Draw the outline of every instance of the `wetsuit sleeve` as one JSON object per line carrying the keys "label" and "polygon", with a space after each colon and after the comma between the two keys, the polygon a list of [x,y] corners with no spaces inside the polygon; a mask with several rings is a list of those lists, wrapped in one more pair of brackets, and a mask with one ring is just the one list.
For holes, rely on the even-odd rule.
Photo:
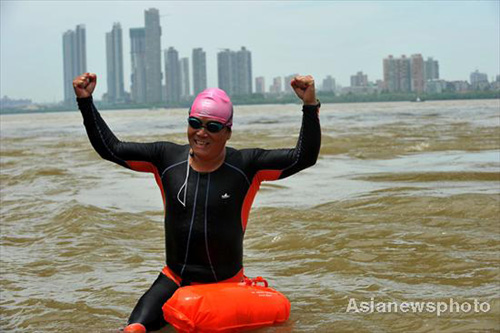
{"label": "wetsuit sleeve", "polygon": [[153,172],[161,153],[161,143],[133,143],[120,141],[112,132],[104,121],[93,103],[92,97],[87,98],[77,98],[78,105],[83,117],[84,125],[91,143],[95,150],[102,158],[137,171]]}
{"label": "wetsuit sleeve", "polygon": [[253,158],[254,166],[258,171],[260,180],[270,180],[283,179],[315,164],[318,158],[321,142],[321,132],[317,106],[304,105],[303,110],[302,124],[296,147],[292,149],[282,149],[268,150],[260,149],[256,150]]}

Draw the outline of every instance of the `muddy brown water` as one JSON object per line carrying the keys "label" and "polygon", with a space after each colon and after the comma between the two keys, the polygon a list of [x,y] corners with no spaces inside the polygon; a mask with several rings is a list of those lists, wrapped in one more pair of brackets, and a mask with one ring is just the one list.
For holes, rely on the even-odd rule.
{"label": "muddy brown water", "polygon": [[[261,275],[292,301],[292,312],[288,322],[261,332],[478,332],[500,331],[500,100],[495,100],[413,103],[325,104],[320,115],[323,132],[321,155],[315,166],[285,180],[263,184],[251,212],[244,243],[246,275]],[[0,257],[1,271],[0,330],[5,331],[34,332],[117,332],[123,327],[133,306],[164,265],[164,250],[161,195],[152,175],[133,172],[101,160],[91,147],[85,135],[80,114],[69,112],[1,116],[0,168],[1,230]],[[275,148],[294,146],[300,124],[300,107],[296,105],[237,106],[231,146]],[[104,119],[121,139],[131,141],[165,140],[184,143],[186,110],[160,110],[102,111]],[[362,302],[382,307],[382,303],[426,302],[424,311],[373,311],[360,309]],[[428,304],[449,303],[451,298],[458,308],[439,313]]]}

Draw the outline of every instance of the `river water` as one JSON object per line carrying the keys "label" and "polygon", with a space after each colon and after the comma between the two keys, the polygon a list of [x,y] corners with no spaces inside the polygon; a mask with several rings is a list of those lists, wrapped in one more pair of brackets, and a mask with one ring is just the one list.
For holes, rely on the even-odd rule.
{"label": "river water", "polygon": [[[263,275],[272,286],[286,295],[292,303],[292,313],[288,323],[261,332],[443,332],[500,331],[500,100],[494,100],[412,103],[323,104],[320,116],[323,132],[320,158],[315,166],[285,180],[264,183],[255,201],[246,232],[244,261],[247,276]],[[3,115],[0,119],[1,241],[0,245],[1,297],[0,330],[30,332],[117,332],[123,327],[136,301],[154,280],[165,263],[161,195],[152,175],[134,172],[100,159],[88,143],[79,112]],[[294,147],[300,126],[300,107],[296,105],[237,106],[231,147]],[[185,143],[186,110],[159,110],[102,111],[102,115],[119,138],[129,141],[170,141]],[[390,301],[401,306],[397,309],[362,310],[362,301],[379,306]],[[424,311],[404,311],[404,302],[427,302]],[[442,307],[445,302],[452,309],[438,314],[429,303]]]}

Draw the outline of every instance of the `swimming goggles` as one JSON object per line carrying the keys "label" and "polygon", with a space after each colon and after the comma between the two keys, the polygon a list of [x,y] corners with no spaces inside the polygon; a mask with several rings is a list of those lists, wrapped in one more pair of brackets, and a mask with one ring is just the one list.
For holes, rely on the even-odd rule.
{"label": "swimming goggles", "polygon": [[196,130],[198,130],[202,128],[204,128],[209,132],[213,133],[217,133],[221,131],[225,126],[225,125],[219,122],[215,121],[209,121],[204,125],[202,121],[199,119],[195,117],[189,117],[188,119],[188,123],[190,127]]}

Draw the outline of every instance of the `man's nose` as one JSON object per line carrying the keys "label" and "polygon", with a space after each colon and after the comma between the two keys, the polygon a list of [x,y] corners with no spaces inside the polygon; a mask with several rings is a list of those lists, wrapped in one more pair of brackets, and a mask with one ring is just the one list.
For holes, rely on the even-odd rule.
{"label": "man's nose", "polygon": [[201,127],[201,128],[197,130],[197,135],[202,136],[206,136],[208,135],[207,131],[205,127]]}

